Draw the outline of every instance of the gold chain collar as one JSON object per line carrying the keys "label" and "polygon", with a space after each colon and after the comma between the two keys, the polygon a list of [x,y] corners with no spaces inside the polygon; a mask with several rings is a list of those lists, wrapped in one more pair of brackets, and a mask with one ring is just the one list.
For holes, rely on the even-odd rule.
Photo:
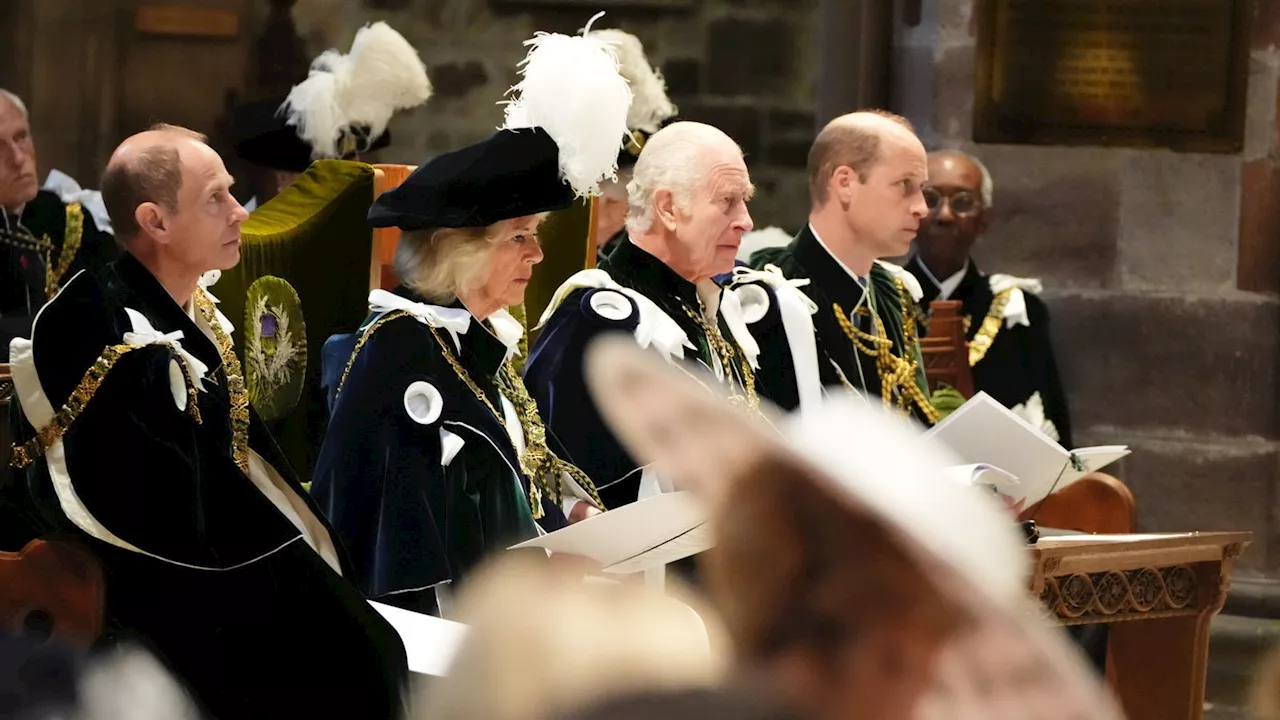
{"label": "gold chain collar", "polygon": [[232,450],[235,463],[247,476],[249,472],[248,453],[248,445],[250,424],[249,405],[249,398],[241,365],[235,353],[231,339],[222,327],[213,302],[202,289],[198,289],[192,298],[197,309],[213,333],[218,349],[227,383],[230,402],[230,415],[232,427]]}
{"label": "gold chain collar", "polygon": [[1004,313],[1013,293],[1016,288],[1010,288],[994,296],[987,313],[978,331],[969,343],[968,359],[971,367],[976,366],[987,354],[1004,324]]}
{"label": "gold chain collar", "polygon": [[[756,391],[754,373],[745,357],[739,362],[735,362],[739,352],[723,335],[716,324],[711,323],[700,313],[681,303],[682,309],[702,330],[712,351],[719,359],[729,385],[733,392],[729,398],[731,403],[744,404],[752,410],[759,412],[759,399]],[[740,384],[732,381],[735,371],[739,375]],[[739,384],[746,396],[739,395],[736,391]]]}
{"label": "gold chain collar", "polygon": [[[542,499],[545,494],[557,506],[562,500],[561,472],[566,473],[583,487],[595,505],[602,510],[606,509],[593,482],[577,467],[559,458],[548,446],[545,427],[538,413],[536,402],[529,393],[509,360],[504,360],[497,379],[499,390],[512,404],[516,411],[525,439],[525,449],[519,456],[520,470],[530,479],[529,500],[534,519],[543,518]],[[505,417],[470,376],[436,328],[428,326],[436,340],[444,357],[459,378],[490,411],[501,426],[505,427]]]}

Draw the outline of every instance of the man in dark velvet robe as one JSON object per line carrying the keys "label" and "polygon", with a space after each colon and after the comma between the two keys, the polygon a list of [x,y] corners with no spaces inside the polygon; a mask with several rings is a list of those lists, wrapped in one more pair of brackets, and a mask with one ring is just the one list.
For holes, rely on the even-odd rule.
{"label": "man in dark velvet robe", "polygon": [[930,425],[936,420],[918,347],[920,289],[911,274],[879,258],[904,256],[927,209],[921,191],[926,175],[926,153],[905,119],[879,112],[857,112],[832,120],[816,138],[809,157],[811,208],[808,224],[788,246],[761,249],[752,255],[751,265],[759,269],[776,268],[788,279],[808,282],[800,289],[815,305],[812,322],[816,330],[816,348],[800,351],[795,333],[786,331],[778,313],[766,312],[750,326],[771,366],[761,374],[762,390],[786,409],[798,408],[814,384],[857,391]]}
{"label": "man in dark velvet robe", "polygon": [[987,226],[993,188],[989,172],[977,159],[958,151],[944,150],[929,154],[929,180],[924,192],[930,209],[916,240],[916,252],[906,266],[922,286],[925,307],[936,299],[961,301],[969,345],[969,354],[976,390],[984,391],[1070,450],[1073,446],[1068,407],[1059,376],[1050,333],[1047,307],[1036,294],[1041,290],[1039,281],[998,274],[989,276],[980,271],[970,255],[974,245]]}
{"label": "man in dark velvet robe", "polygon": [[[677,122],[658,132],[649,140],[636,165],[627,224],[628,236],[599,267],[573,275],[558,291],[539,324],[542,328],[524,368],[525,383],[545,416],[548,428],[559,438],[578,467],[594,480],[607,507],[615,508],[669,488],[638,464],[618,443],[602,420],[584,384],[583,368],[586,349],[593,339],[610,332],[626,332],[669,359],[680,358],[700,365],[747,404],[754,404],[758,348],[747,330],[739,297],[718,285],[712,277],[731,270],[742,234],[752,227],[746,204],[753,191],[739,147],[718,129],[695,123]],[[685,187],[673,187],[671,166],[693,162],[698,168]]]}
{"label": "man in dark velvet robe", "polygon": [[353,717],[400,718],[407,659],[397,634],[344,577],[351,572],[343,549],[249,405],[242,372],[229,338],[230,324],[198,282],[205,271],[231,268],[239,259],[239,225],[248,215],[229,193],[231,178],[203,136],[181,128],[161,126],[126,140],[113,155],[103,179],[105,202],[127,251],[117,262],[79,275],[37,315],[31,338],[12,341],[14,384],[23,419],[16,431],[15,463],[23,470],[2,493],[6,504],[22,508],[33,536],[63,535],[84,545],[100,561],[106,581],[106,641],[145,645],[182,681],[212,718]]}
{"label": "man in dark velvet robe", "polygon": [[[97,194],[64,188],[64,194],[38,187],[36,153],[27,111],[21,99],[0,89],[0,348],[0,356],[7,357],[8,342],[15,337],[29,337],[32,319],[41,306],[80,270],[99,268],[117,257],[119,249],[101,213],[96,220],[93,212],[101,204],[87,200]],[[68,178],[57,173],[65,186],[71,185]],[[91,207],[74,198],[81,196]]]}

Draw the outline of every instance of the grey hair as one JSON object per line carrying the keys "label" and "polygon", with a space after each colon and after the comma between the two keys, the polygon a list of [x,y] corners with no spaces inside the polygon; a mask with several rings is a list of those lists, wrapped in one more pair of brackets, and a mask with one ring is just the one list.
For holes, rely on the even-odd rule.
{"label": "grey hair", "polygon": [[0,87],[0,99],[4,99],[18,109],[24,120],[29,121],[29,113],[25,102],[16,94]]}
{"label": "grey hair", "polygon": [[633,179],[627,184],[628,198],[628,211],[625,226],[630,233],[641,234],[650,231],[654,223],[654,197],[657,191],[665,189],[672,192],[675,205],[680,210],[687,211],[691,203],[694,189],[704,174],[705,148],[695,141],[681,140],[661,148],[656,152],[647,149],[641,153],[633,171]]}
{"label": "grey hair", "polygon": [[993,205],[994,183],[989,170],[981,160],[972,154],[955,148],[949,148],[938,151],[960,156],[972,163],[980,172],[980,198],[983,209],[990,209]]}

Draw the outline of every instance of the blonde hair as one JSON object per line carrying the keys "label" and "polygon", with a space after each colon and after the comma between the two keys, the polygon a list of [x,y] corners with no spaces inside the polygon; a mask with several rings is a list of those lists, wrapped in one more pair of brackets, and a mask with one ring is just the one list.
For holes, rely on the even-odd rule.
{"label": "blonde hair", "polygon": [[711,612],[695,609],[696,602],[669,586],[665,592],[638,586],[591,584],[549,566],[547,562],[509,554],[484,567],[471,579],[459,598],[457,620],[469,626],[468,634],[446,677],[427,680],[424,705],[412,713],[417,720],[538,720],[578,709],[613,696],[648,690],[713,687],[723,680],[728,664],[723,633]]}
{"label": "blonde hair", "polygon": [[[448,303],[484,283],[489,266],[488,256],[493,250],[497,241],[522,217],[500,220],[486,227],[437,228],[404,232],[398,243],[393,262],[395,272],[402,283],[428,300],[439,303]],[[540,221],[547,213],[541,213],[537,216]]]}

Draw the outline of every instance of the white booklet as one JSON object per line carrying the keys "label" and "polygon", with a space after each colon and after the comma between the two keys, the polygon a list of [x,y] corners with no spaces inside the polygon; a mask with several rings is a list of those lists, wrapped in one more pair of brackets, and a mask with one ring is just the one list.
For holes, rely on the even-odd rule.
{"label": "white booklet", "polygon": [[415,612],[373,601],[367,602],[386,619],[399,635],[406,650],[408,665],[411,672],[435,676],[445,676],[455,655],[465,638],[468,627],[460,623]]}
{"label": "white booklet", "polygon": [[607,574],[630,574],[659,567],[709,549],[713,543],[707,514],[702,504],[687,490],[655,495],[592,517],[559,530],[519,544],[512,548],[542,548],[551,552],[585,557],[601,565]]}
{"label": "white booklet", "polygon": [[998,488],[1017,507],[1025,508],[1041,501],[1051,492],[1066,486],[1130,454],[1128,446],[1103,446],[1068,450],[985,393],[980,392],[929,431],[926,437],[942,443],[964,463],[981,464],[996,468],[1017,479],[1017,485]]}
{"label": "white booklet", "polygon": [[1018,481],[1016,477],[1000,468],[983,463],[959,465],[946,468],[946,478],[967,485],[983,485],[991,487],[1007,495],[1017,492],[1012,487],[1018,485]]}

